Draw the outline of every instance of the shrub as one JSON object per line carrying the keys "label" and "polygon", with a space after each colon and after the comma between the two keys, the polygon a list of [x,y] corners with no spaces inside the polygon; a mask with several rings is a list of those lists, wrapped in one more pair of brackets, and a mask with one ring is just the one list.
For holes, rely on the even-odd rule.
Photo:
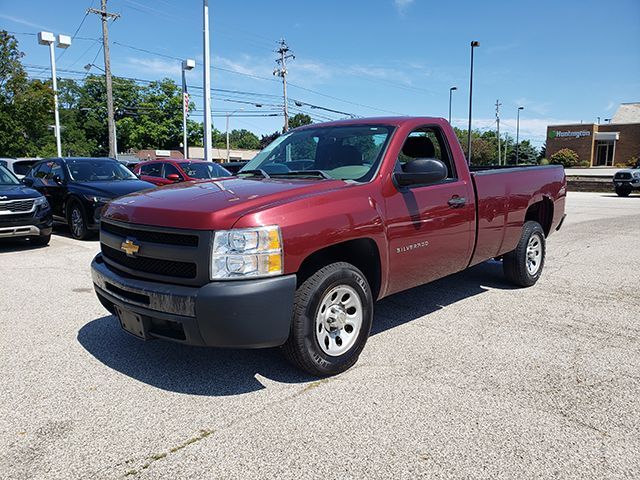
{"label": "shrub", "polygon": [[550,163],[549,159],[545,158],[541,158],[540,161],[540,165],[549,165]]}
{"label": "shrub", "polygon": [[565,148],[553,154],[550,158],[550,163],[562,165],[566,168],[574,167],[579,166],[588,166],[588,162],[581,162],[577,153],[571,149]]}

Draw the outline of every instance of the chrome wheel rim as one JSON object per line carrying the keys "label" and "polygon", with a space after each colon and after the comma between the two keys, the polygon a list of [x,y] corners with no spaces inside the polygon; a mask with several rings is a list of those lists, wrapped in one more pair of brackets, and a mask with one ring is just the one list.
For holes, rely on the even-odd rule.
{"label": "chrome wheel rim", "polygon": [[360,297],[353,287],[346,285],[339,285],[329,290],[322,298],[316,315],[315,330],[316,339],[322,351],[329,356],[339,356],[350,350],[356,342],[361,329],[363,317],[363,307]]}
{"label": "chrome wheel rim", "polygon": [[540,270],[542,259],[542,240],[539,234],[533,234],[529,240],[527,245],[526,256],[526,264],[528,273],[533,276]]}
{"label": "chrome wheel rim", "polygon": [[71,226],[74,236],[78,237],[82,235],[83,227],[84,229],[84,224],[81,212],[76,208],[74,208],[71,213]]}

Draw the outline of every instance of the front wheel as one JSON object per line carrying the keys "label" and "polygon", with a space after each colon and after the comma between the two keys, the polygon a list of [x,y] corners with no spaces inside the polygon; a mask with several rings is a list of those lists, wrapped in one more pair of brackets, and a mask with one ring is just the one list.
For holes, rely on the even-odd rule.
{"label": "front wheel", "polygon": [[314,375],[324,376],[337,374],[346,370],[355,364],[368,339],[373,317],[373,299],[369,285],[363,274],[353,265],[343,262],[337,262],[321,269],[305,281],[296,291],[291,329],[289,337],[283,348],[285,355],[296,366]]}
{"label": "front wheel", "polygon": [[524,287],[532,286],[537,282],[541,275],[544,264],[546,251],[545,234],[540,224],[534,221],[529,221],[524,224],[520,240],[514,250],[504,255],[503,264],[504,273],[508,280],[516,285]]}
{"label": "front wheel", "polygon": [[631,192],[631,188],[623,187],[617,187],[616,186],[615,191],[618,196],[625,197],[629,196]]}

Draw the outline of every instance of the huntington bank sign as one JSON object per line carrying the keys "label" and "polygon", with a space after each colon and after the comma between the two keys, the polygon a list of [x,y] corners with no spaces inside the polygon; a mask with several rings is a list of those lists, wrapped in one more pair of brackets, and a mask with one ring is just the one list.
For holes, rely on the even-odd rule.
{"label": "huntington bank sign", "polygon": [[550,130],[547,136],[551,139],[556,138],[576,138],[587,137],[591,136],[591,132],[586,130],[578,131],[568,131]]}

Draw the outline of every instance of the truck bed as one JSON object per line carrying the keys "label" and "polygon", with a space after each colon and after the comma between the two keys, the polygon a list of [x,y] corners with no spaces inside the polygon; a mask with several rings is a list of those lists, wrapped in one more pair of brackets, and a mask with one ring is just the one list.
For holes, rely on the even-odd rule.
{"label": "truck bed", "polygon": [[469,265],[474,265],[488,259],[498,257],[514,249],[519,239],[527,210],[534,203],[543,202],[544,208],[550,208],[548,225],[544,225],[547,235],[557,227],[564,211],[565,189],[565,176],[563,167],[558,165],[534,166],[484,166],[470,167],[476,197],[477,211],[476,247]]}

